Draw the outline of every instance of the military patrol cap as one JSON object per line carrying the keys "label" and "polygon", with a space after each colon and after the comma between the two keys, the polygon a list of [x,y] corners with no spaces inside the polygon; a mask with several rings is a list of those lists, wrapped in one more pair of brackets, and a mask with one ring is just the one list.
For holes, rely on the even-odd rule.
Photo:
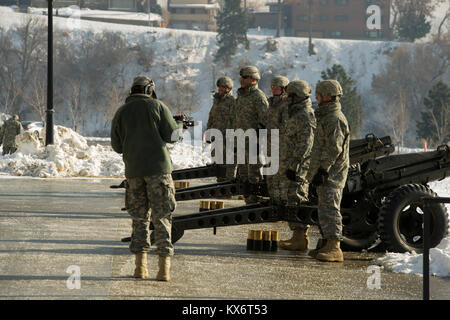
{"label": "military patrol cap", "polygon": [[319,82],[316,87],[316,92],[322,96],[325,97],[330,97],[337,96],[339,97],[343,95],[343,91],[341,86],[339,82],[335,80],[326,80]]}
{"label": "military patrol cap", "polygon": [[225,76],[218,79],[216,84],[218,88],[219,87],[225,87],[231,89],[233,88],[233,82],[231,78]]}
{"label": "military patrol cap", "polygon": [[289,94],[294,94],[301,98],[311,96],[312,92],[312,89],[309,83],[303,80],[294,80],[287,85],[286,92]]}
{"label": "military patrol cap", "polygon": [[271,86],[276,86],[284,88],[285,87],[289,84],[289,81],[287,77],[281,76],[275,76],[271,81]]}
{"label": "military patrol cap", "polygon": [[254,79],[259,80],[261,79],[259,71],[255,66],[246,66],[240,70],[240,76],[249,76]]}

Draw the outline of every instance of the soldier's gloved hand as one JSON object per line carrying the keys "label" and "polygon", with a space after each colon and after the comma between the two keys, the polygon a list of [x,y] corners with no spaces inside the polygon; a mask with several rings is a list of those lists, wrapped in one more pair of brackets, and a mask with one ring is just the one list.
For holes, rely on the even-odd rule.
{"label": "soldier's gloved hand", "polygon": [[320,186],[326,183],[326,182],[328,178],[328,172],[326,172],[323,168],[319,168],[317,172],[313,178],[311,182],[312,185],[316,187]]}
{"label": "soldier's gloved hand", "polygon": [[285,174],[286,176],[289,180],[294,182],[298,182],[298,178],[296,174],[296,171],[289,169],[287,170],[286,170]]}

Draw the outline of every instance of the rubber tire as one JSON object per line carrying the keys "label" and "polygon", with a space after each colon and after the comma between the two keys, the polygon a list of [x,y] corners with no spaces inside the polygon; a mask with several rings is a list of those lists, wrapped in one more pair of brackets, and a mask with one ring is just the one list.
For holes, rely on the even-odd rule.
{"label": "rubber tire", "polygon": [[378,238],[378,234],[379,233],[375,232],[374,233],[369,235],[367,238],[363,239],[354,239],[343,236],[343,240],[341,241],[340,246],[342,251],[359,252],[370,247],[375,243]]}
{"label": "rubber tire", "polygon": [[[421,197],[428,196],[436,197],[438,195],[427,186],[419,184],[410,184],[401,186],[391,192],[386,198],[379,212],[378,223],[379,236],[389,252],[397,252],[401,253],[414,251],[419,253],[424,251],[421,245],[415,247],[408,244],[400,234],[398,223],[399,216],[403,209]],[[430,208],[432,228],[431,232],[430,247],[436,247],[448,233],[448,214],[445,206],[441,203],[436,203],[429,207]]]}

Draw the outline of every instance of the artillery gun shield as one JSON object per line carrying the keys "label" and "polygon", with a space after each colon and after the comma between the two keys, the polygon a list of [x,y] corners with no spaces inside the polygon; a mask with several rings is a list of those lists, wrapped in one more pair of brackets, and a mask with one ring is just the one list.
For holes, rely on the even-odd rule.
{"label": "artillery gun shield", "polygon": [[[392,191],[386,198],[379,212],[378,227],[381,240],[385,244],[388,251],[393,252],[406,252],[410,251],[423,252],[423,226],[424,204],[419,199],[423,197],[436,197],[437,195],[427,186],[419,184],[407,184],[399,187]],[[436,247],[448,233],[448,214],[445,206],[441,203],[435,203],[426,207],[428,215],[430,213],[430,228],[431,232],[430,247]]]}

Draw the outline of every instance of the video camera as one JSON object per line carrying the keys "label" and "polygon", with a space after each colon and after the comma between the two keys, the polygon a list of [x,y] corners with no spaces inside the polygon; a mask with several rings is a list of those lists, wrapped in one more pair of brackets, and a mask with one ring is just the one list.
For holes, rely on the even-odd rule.
{"label": "video camera", "polygon": [[182,121],[183,123],[183,129],[187,129],[196,125],[196,121],[194,121],[192,117],[189,117],[184,114],[183,114],[179,113],[181,114],[175,115],[173,117],[175,121]]}

